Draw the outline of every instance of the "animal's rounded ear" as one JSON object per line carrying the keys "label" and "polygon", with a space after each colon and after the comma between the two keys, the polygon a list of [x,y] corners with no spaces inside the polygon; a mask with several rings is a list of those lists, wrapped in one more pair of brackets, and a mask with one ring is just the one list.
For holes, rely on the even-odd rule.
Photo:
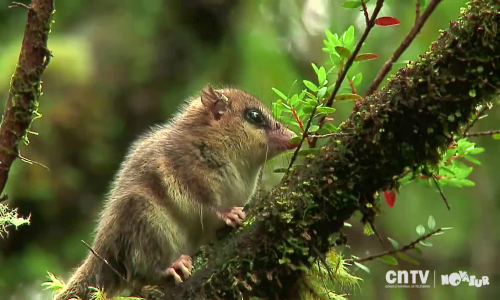
{"label": "animal's rounded ear", "polygon": [[228,98],[223,94],[214,90],[212,86],[209,84],[201,90],[201,100],[206,109],[213,115],[216,120],[220,119],[223,114],[227,111],[228,107]]}

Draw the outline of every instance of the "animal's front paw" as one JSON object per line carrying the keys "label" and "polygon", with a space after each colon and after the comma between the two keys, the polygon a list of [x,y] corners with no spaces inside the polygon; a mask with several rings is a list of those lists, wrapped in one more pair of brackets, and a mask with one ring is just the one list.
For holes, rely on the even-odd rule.
{"label": "animal's front paw", "polygon": [[243,207],[233,207],[228,210],[224,211],[218,211],[217,213],[219,217],[220,218],[228,225],[236,228],[242,226],[242,224],[246,216],[245,212],[243,211]]}
{"label": "animal's front paw", "polygon": [[167,268],[166,272],[167,276],[173,276],[176,284],[183,282],[182,278],[181,277],[178,272],[179,269],[182,273],[185,280],[186,279],[190,276],[193,265],[192,264],[192,260],[190,256],[188,255],[182,255],[174,262],[173,262],[169,268]]}

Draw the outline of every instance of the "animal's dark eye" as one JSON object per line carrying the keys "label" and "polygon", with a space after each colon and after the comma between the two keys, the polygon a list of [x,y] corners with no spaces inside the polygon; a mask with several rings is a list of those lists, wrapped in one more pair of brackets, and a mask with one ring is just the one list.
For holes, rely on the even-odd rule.
{"label": "animal's dark eye", "polygon": [[245,116],[246,120],[253,124],[261,126],[265,125],[265,121],[264,117],[261,112],[256,109],[252,109],[247,111]]}

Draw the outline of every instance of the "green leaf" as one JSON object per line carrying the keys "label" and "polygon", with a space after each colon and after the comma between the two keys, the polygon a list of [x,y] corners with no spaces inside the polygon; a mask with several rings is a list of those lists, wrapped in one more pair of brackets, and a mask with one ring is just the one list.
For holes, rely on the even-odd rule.
{"label": "green leaf", "polygon": [[320,68],[317,75],[319,84],[321,86],[325,83],[326,79],[326,71],[324,67],[320,67]]}
{"label": "green leaf", "polygon": [[419,254],[421,255],[423,252],[421,248],[415,246],[412,250],[413,250]]}
{"label": "green leaf", "polygon": [[395,240],[389,237],[388,238],[388,239],[390,242],[392,246],[395,250],[399,249],[399,243]]}
{"label": "green leaf", "polygon": [[485,149],[480,147],[475,147],[467,152],[470,153],[468,154],[475,155],[481,153],[485,151]]}
{"label": "green leaf", "polygon": [[272,88],[273,91],[281,98],[286,101],[287,101],[288,97],[287,99],[287,96],[277,89],[276,88]]}
{"label": "green leaf", "polygon": [[349,1],[345,1],[342,5],[342,7],[349,9],[353,9],[358,8],[362,6],[362,4],[360,0],[347,0]]}
{"label": "green leaf", "polygon": [[497,134],[493,134],[492,138],[493,136],[493,139],[498,140],[500,140],[500,133],[495,133]]}
{"label": "green leaf", "polygon": [[291,138],[290,141],[291,144],[299,144],[302,139],[302,137],[301,136],[298,136]]}
{"label": "green leaf", "polygon": [[310,90],[314,92],[317,92],[318,91],[318,87],[313,83],[312,82],[307,80],[303,80],[304,85]]}
{"label": "green leaf", "polygon": [[336,109],[331,107],[322,106],[317,108],[317,112],[322,113],[327,113],[325,114],[333,113],[337,110]]}
{"label": "green leaf", "polygon": [[334,124],[330,122],[326,122],[324,125],[324,127],[328,129],[330,133],[331,132],[337,132],[338,128],[338,127],[334,125]]}
{"label": "green leaf", "polygon": [[351,56],[351,52],[348,48],[341,46],[336,46],[335,49],[337,53],[341,56],[345,58],[349,58]]}
{"label": "green leaf", "polygon": [[423,236],[425,233],[425,227],[423,225],[419,225],[416,227],[416,231],[419,236]]}
{"label": "green leaf", "polygon": [[368,267],[360,263],[356,262],[354,262],[354,266],[355,265],[362,270],[368,273],[370,273],[370,271]]}
{"label": "green leaf", "polygon": [[295,94],[290,98],[289,103],[292,107],[295,107],[297,105],[298,101],[298,96],[299,95]]}
{"label": "green leaf", "polygon": [[378,258],[376,259],[378,260],[391,265],[398,265],[398,261],[392,256],[390,255],[386,255]]}
{"label": "green leaf", "polygon": [[432,247],[433,245],[432,243],[425,241],[420,241],[419,243],[424,246],[428,247]]}
{"label": "green leaf", "polygon": [[355,100],[362,99],[362,97],[360,95],[349,93],[345,94],[336,95],[335,100],[339,101],[346,100]]}
{"label": "green leaf", "polygon": [[440,229],[444,231],[453,229],[453,227],[444,227]]}
{"label": "green leaf", "polygon": [[354,27],[352,24],[348,29],[343,35],[343,43],[345,47],[349,47],[352,43],[354,40]]}
{"label": "green leaf", "polygon": [[353,84],[353,86],[357,87],[358,86],[361,84],[362,80],[362,73],[360,73],[356,75],[352,78]]}
{"label": "green leaf", "polygon": [[311,127],[310,125],[309,132],[316,132],[319,128],[319,126],[317,125],[312,125]]}
{"label": "green leaf", "polygon": [[420,263],[419,262],[408,255],[404,253],[400,252],[396,254],[400,259],[406,261],[415,265],[420,265]]}
{"label": "green leaf", "polygon": [[318,99],[324,99],[322,98],[326,95],[327,89],[327,87],[323,87],[321,88],[320,88],[317,94]]}
{"label": "green leaf", "polygon": [[318,75],[319,69],[316,65],[316,64],[313,63],[311,64],[316,74]]}
{"label": "green leaf", "polygon": [[436,223],[434,218],[431,214],[428,219],[428,226],[429,230],[433,231],[435,228]]}
{"label": "green leaf", "polygon": [[481,165],[481,162],[479,160],[472,156],[468,155],[464,156],[465,159],[475,164],[480,165]]}

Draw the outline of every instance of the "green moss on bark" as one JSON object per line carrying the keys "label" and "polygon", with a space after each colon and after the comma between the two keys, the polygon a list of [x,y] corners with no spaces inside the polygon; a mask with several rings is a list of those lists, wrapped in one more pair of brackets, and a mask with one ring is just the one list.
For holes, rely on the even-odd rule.
{"label": "green moss on bark", "polygon": [[268,195],[254,212],[255,218],[251,225],[206,249],[207,264],[188,281],[174,288],[169,288],[164,299],[201,299],[200,292],[210,299],[237,299],[244,292],[262,298],[287,298],[308,265],[320,253],[324,253],[335,244],[331,238],[356,211],[362,211],[365,221],[370,221],[378,213],[374,197],[375,191],[397,187],[396,179],[404,170],[437,163],[454,136],[471,117],[477,105],[492,100],[500,84],[500,3],[493,0],[478,0],[470,3],[457,22],[452,22],[450,26],[417,62],[399,71],[381,91],[365,99],[357,106],[342,127],[345,132],[355,132],[354,136],[343,137],[322,149],[304,166],[296,169],[290,177]]}

